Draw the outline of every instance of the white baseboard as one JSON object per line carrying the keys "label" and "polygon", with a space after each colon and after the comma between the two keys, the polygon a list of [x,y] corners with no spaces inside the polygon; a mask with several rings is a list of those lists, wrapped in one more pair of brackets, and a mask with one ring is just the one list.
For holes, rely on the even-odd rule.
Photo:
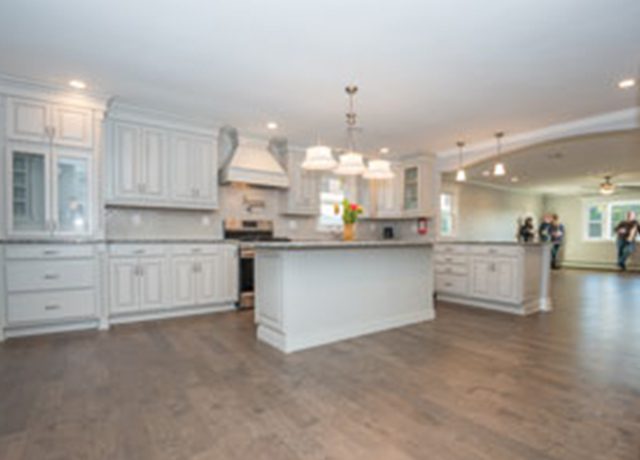
{"label": "white baseboard", "polygon": [[552,302],[550,298],[534,299],[521,303],[514,304],[502,303],[494,301],[478,299],[447,294],[438,294],[437,299],[442,301],[475,307],[524,316],[532,314],[541,311],[552,311]]}
{"label": "white baseboard", "polygon": [[310,336],[288,336],[279,331],[260,325],[258,328],[258,339],[286,353],[289,353],[357,337],[409,325],[434,319],[436,313],[431,309],[374,322],[360,325],[360,324],[339,330],[335,330],[318,333]]}
{"label": "white baseboard", "polygon": [[45,325],[38,325],[10,326],[5,329],[4,334],[4,338],[11,338],[31,336],[66,332],[86,330],[97,329],[98,325],[98,319],[83,319],[49,324]]}
{"label": "white baseboard", "polygon": [[109,324],[121,324],[146,321],[152,321],[166,319],[189,316],[201,315],[219,312],[230,311],[235,309],[235,303],[220,304],[186,307],[178,307],[155,310],[151,311],[120,314],[115,314],[109,318]]}
{"label": "white baseboard", "polygon": [[[620,270],[618,266],[614,263],[588,262],[590,261],[561,261],[561,268],[571,268],[592,270],[609,271],[614,271],[619,272]],[[640,265],[633,264],[629,264],[627,267],[628,271],[635,272],[640,272]]]}

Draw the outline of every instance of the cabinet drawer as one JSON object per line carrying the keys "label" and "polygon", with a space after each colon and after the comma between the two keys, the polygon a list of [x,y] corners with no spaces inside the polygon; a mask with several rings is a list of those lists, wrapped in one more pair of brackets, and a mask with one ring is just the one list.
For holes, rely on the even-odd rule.
{"label": "cabinet drawer", "polygon": [[73,258],[87,258],[92,257],[94,253],[93,249],[93,245],[78,245],[74,244],[70,245],[50,244],[14,245],[6,245],[5,253],[7,259],[42,259]]}
{"label": "cabinet drawer", "polygon": [[461,244],[436,244],[435,248],[435,252],[439,254],[466,254],[468,251],[468,246]]}
{"label": "cabinet drawer", "polygon": [[109,247],[109,254],[112,256],[163,256],[166,252],[167,246],[156,244],[116,244]]}
{"label": "cabinet drawer", "polygon": [[9,324],[14,324],[34,322],[46,322],[64,319],[92,317],[96,316],[93,290],[88,289],[84,290],[75,290],[50,292],[9,294],[8,299],[8,318]]}
{"label": "cabinet drawer", "polygon": [[489,245],[475,245],[471,247],[470,252],[475,255],[506,256],[518,256],[521,252],[521,248],[517,246],[513,246]]}
{"label": "cabinet drawer", "polygon": [[438,292],[459,294],[460,295],[467,295],[467,277],[458,275],[438,274],[436,276],[436,291]]}
{"label": "cabinet drawer", "polygon": [[453,264],[462,265],[467,263],[467,257],[464,255],[455,254],[451,253],[440,253],[435,256],[436,262],[440,264]]}
{"label": "cabinet drawer", "polygon": [[435,269],[436,273],[450,274],[461,275],[465,275],[468,273],[468,269],[467,265],[458,265],[442,264],[440,265],[436,265]]}
{"label": "cabinet drawer", "polygon": [[221,246],[217,244],[183,244],[179,245],[174,245],[172,249],[172,253],[176,255],[188,255],[211,254],[217,254]]}
{"label": "cabinet drawer", "polygon": [[7,288],[8,292],[45,290],[52,289],[85,288],[94,286],[93,260],[52,261],[40,261],[26,260],[24,261],[11,261],[7,263]]}

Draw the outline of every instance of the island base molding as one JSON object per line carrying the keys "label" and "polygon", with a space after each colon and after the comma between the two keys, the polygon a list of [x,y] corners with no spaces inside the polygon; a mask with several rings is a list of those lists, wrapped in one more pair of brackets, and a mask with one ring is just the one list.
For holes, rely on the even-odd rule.
{"label": "island base molding", "polygon": [[387,330],[410,325],[434,319],[434,315],[433,311],[424,311],[396,317],[357,326],[337,331],[328,331],[310,336],[305,335],[301,336],[289,336],[280,331],[276,330],[265,325],[259,325],[257,335],[259,340],[264,342],[285,353],[290,353],[320,346]]}
{"label": "island base molding", "polygon": [[540,312],[548,312],[552,310],[552,303],[551,298],[547,298],[535,299],[522,303],[515,304],[501,303],[492,300],[474,299],[466,297],[449,294],[437,294],[437,299],[441,301],[481,308],[524,316]]}
{"label": "island base molding", "polygon": [[109,322],[112,325],[146,321],[151,321],[209,314],[235,310],[235,303],[224,303],[222,304],[210,304],[198,306],[186,307],[176,307],[143,312],[117,314],[110,317]]}

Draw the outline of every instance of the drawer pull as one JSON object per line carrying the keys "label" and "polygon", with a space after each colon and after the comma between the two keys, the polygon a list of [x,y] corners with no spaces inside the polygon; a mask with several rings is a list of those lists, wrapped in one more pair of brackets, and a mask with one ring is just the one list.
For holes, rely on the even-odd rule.
{"label": "drawer pull", "polygon": [[44,250],[43,253],[45,255],[57,255],[59,252],[56,250]]}
{"label": "drawer pull", "polygon": [[137,254],[145,254],[146,251],[143,249],[137,249],[139,250],[135,250],[134,253]]}
{"label": "drawer pull", "polygon": [[59,274],[45,274],[44,277],[44,279],[48,280],[52,280],[59,279]]}
{"label": "drawer pull", "polygon": [[47,305],[45,306],[45,310],[49,311],[61,309],[60,305],[54,304],[51,305]]}

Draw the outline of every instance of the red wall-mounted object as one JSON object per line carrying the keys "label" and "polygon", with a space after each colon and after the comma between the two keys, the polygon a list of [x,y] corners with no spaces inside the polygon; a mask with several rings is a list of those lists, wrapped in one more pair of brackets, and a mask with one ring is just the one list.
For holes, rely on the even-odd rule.
{"label": "red wall-mounted object", "polygon": [[428,231],[427,220],[426,218],[420,218],[418,219],[417,228],[418,234],[422,235],[426,235]]}

